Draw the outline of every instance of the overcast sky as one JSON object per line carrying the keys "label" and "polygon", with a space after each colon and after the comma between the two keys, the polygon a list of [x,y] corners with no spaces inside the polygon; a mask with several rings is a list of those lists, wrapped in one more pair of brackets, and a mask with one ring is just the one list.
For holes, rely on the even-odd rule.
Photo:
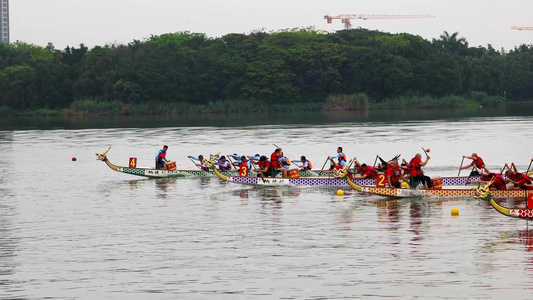
{"label": "overcast sky", "polygon": [[172,32],[187,31],[195,33],[205,33],[209,37],[219,37],[229,33],[248,33],[261,28],[268,32],[289,28],[310,27],[331,32],[344,28],[340,20],[334,20],[328,25],[323,15],[356,14],[431,14],[437,18],[422,19],[352,20],[352,26],[394,33],[405,32],[421,36],[426,39],[438,38],[445,31],[450,33],[459,32],[459,37],[465,37],[471,47],[492,45],[496,49],[510,50],[519,44],[533,44],[533,31],[510,30],[511,26],[533,26],[533,1],[527,0],[353,0],[320,1],[316,0],[269,0],[265,1],[243,0],[53,0],[10,0],[10,12],[11,42],[17,40],[45,47],[49,41],[58,49],[64,49],[67,45],[76,47],[83,43],[90,48],[114,43],[126,44],[134,40],[143,40],[151,36]]}

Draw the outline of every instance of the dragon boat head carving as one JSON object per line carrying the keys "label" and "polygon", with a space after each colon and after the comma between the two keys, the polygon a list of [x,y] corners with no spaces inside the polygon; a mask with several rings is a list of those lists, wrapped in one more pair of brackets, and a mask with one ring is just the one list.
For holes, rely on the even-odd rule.
{"label": "dragon boat head carving", "polygon": [[204,160],[205,163],[208,168],[212,170],[213,169],[214,169],[216,164],[215,162],[218,157],[218,155],[216,155],[212,156],[209,160]]}
{"label": "dragon boat head carving", "polygon": [[101,153],[96,153],[95,155],[97,156],[97,160],[105,161],[107,157],[107,155],[106,157],[108,151],[109,151],[111,147],[109,147],[105,152]]}
{"label": "dragon boat head carving", "polygon": [[488,182],[483,186],[478,188],[476,187],[471,188],[474,190],[475,194],[475,198],[487,201],[491,201],[490,200],[492,197],[490,193],[490,186],[492,185],[493,181],[494,180],[492,180]]}

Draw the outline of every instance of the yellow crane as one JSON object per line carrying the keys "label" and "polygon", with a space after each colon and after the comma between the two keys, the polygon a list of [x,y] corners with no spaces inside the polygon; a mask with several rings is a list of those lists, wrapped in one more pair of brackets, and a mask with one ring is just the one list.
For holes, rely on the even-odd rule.
{"label": "yellow crane", "polygon": [[397,19],[420,18],[435,18],[435,16],[429,15],[393,15],[371,14],[341,14],[337,16],[333,16],[325,15],[323,18],[327,20],[328,24],[331,24],[333,19],[341,19],[344,24],[345,29],[351,29],[351,19],[360,19],[364,20],[371,19]]}
{"label": "yellow crane", "polygon": [[523,30],[533,30],[533,27],[524,27],[516,26],[512,26],[511,29],[520,30],[520,31]]}

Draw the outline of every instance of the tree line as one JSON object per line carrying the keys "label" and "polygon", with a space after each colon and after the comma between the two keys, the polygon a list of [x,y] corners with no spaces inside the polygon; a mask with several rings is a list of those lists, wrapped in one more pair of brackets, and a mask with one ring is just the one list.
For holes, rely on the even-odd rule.
{"label": "tree line", "polygon": [[517,101],[529,100],[533,94],[533,46],[523,44],[509,51],[498,51],[489,46],[469,47],[467,41],[456,33],[450,34],[444,32],[439,39],[427,40],[419,36],[405,33],[395,34],[363,29],[344,30],[333,33],[321,32],[308,27],[269,33],[260,30],[245,34],[229,34],[216,38],[210,38],[201,33],[179,32],[150,37],[143,41],[135,40],[127,44],[96,46],[90,49],[84,45],[58,50],[51,43],[45,47],[19,42],[11,44],[0,43],[0,106],[20,111],[35,109],[65,109],[80,101],[113,102],[136,105],[154,103],[180,105],[203,105],[225,101],[254,102],[263,105],[285,105],[293,103],[314,103],[323,102],[332,95],[365,94],[371,102],[380,103],[394,98],[464,96],[478,95],[498,96]]}

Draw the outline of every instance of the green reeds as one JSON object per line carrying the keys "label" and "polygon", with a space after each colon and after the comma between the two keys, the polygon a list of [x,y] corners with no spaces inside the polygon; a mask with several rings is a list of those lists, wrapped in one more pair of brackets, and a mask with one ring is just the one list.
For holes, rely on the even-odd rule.
{"label": "green reeds", "polygon": [[360,93],[359,94],[341,95],[331,95],[327,98],[325,103],[324,110],[333,111],[359,110],[367,110],[369,107],[369,100],[366,94]]}

